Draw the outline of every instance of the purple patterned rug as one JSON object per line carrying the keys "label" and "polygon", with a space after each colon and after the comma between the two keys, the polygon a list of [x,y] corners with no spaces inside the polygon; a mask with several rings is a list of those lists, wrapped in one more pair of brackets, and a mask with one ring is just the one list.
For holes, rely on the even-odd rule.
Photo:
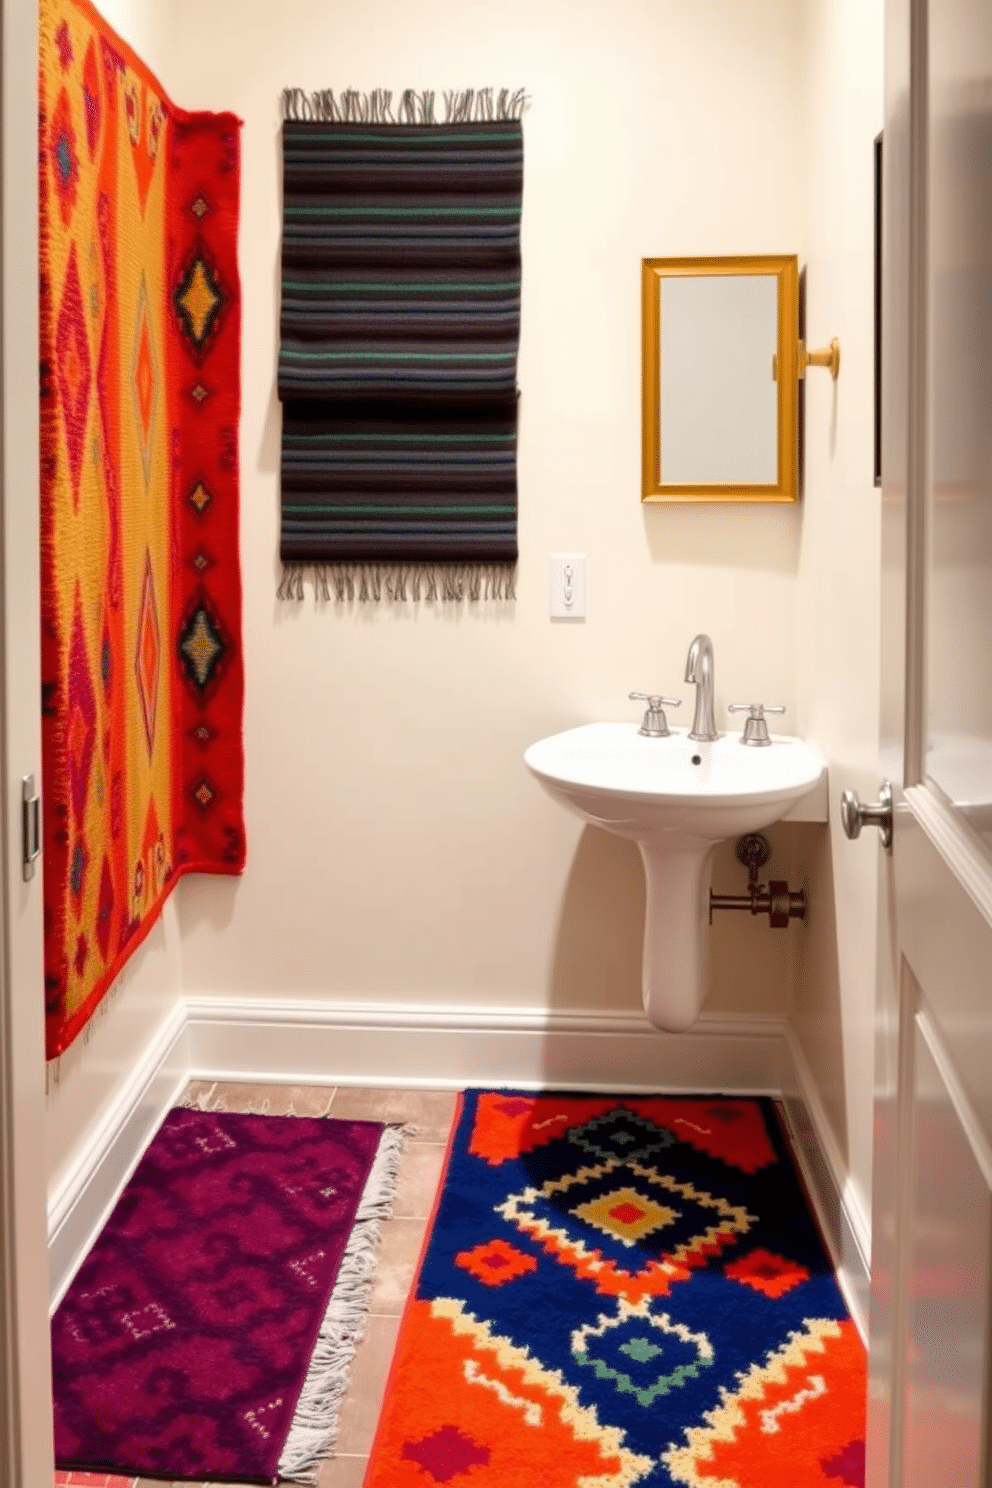
{"label": "purple patterned rug", "polygon": [[174,1109],[167,1115],[56,1313],[52,1325],[56,1465],[175,1479],[274,1483],[278,1476],[313,1479],[318,1458],[331,1446],[337,1411],[370,1290],[376,1222],[387,1212],[401,1132],[381,1123]]}

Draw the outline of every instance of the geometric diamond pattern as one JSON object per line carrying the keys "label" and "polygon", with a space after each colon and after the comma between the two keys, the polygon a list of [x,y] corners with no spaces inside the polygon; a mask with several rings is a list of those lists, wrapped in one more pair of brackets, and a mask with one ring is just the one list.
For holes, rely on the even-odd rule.
{"label": "geometric diamond pattern", "polygon": [[198,515],[202,515],[213,499],[212,493],[203,481],[199,480],[186,498]]}
{"label": "geometric diamond pattern", "polygon": [[82,897],[85,881],[86,871],[89,861],[89,855],[83,838],[78,838],[73,848],[70,863],[70,888],[75,904],[77,917],[80,911]]}
{"label": "geometric diamond pattern", "polygon": [[195,606],[181,630],[178,643],[180,660],[187,678],[202,695],[208,690],[224,657],[227,648],[219,627],[202,597],[201,602]]}
{"label": "geometric diamond pattern", "polygon": [[188,264],[173,293],[173,304],[179,320],[180,327],[197,359],[201,359],[227,300],[219,284],[216,272],[202,246]]}
{"label": "geometric diamond pattern", "polygon": [[100,84],[96,53],[95,38],[91,36],[88,45],[84,65],[82,89],[87,142],[90,159],[94,158],[99,137],[101,120]]}
{"label": "geometric diamond pattern", "polygon": [[454,1262],[488,1286],[501,1286],[537,1269],[537,1261],[503,1239],[497,1238],[468,1250],[458,1252]]}
{"label": "geometric diamond pattern", "polygon": [[217,789],[206,777],[201,777],[194,785],[190,791],[190,796],[202,811],[207,811],[215,802],[217,798]]}
{"label": "geometric diamond pattern", "polygon": [[[755,1220],[746,1208],[639,1162],[612,1158],[595,1166],[584,1164],[559,1176],[508,1196],[497,1211],[579,1277],[589,1279],[601,1295],[617,1295],[637,1303],[650,1296],[668,1296],[674,1283],[679,1285],[746,1234]],[[637,1184],[618,1189],[616,1175],[636,1179]],[[603,1237],[614,1243],[603,1246]]]}
{"label": "geometric diamond pattern", "polygon": [[834,1478],[849,1488],[861,1488],[865,1481],[865,1442],[859,1438],[846,1443],[840,1451],[824,1459],[820,1459],[820,1465],[829,1476]]}
{"label": "geometric diamond pattern", "polygon": [[102,958],[106,961],[108,956],[115,903],[115,895],[109,861],[105,855],[103,862],[97,912],[97,939]]}
{"label": "geometric diamond pattern", "polygon": [[146,551],[144,576],[138,621],[135,671],[149,757],[153,758],[157,710],[159,673],[161,657],[160,635],[150,554]]}
{"label": "geometric diamond pattern", "polygon": [[92,373],[92,364],[87,335],[80,279],[74,242],[70,254],[55,335],[56,370],[71,479],[74,505],[78,506],[81,474],[85,449],[85,438]]}
{"label": "geometric diamond pattern", "polygon": [[151,485],[155,430],[160,392],[160,374],[155,348],[146,275],[142,270],[134,328],[130,369],[130,384],[135,426],[138,437],[146,489]]}
{"label": "geometric diamond pattern", "polygon": [[645,1301],[634,1307],[620,1298],[615,1318],[600,1316],[597,1324],[584,1324],[572,1334],[572,1353],[577,1363],[590,1368],[599,1379],[610,1382],[621,1393],[630,1395],[645,1409],[651,1407],[655,1401],[700,1375],[701,1370],[713,1364],[714,1350],[705,1332],[692,1332],[685,1324],[671,1319],[668,1313],[655,1315]]}
{"label": "geometric diamond pattern", "polygon": [[64,20],[59,27],[55,37],[55,48],[58,55],[60,65],[63,72],[67,72],[74,59],[74,54],[69,29],[67,24]]}
{"label": "geometric diamond pattern", "polygon": [[624,1245],[631,1247],[652,1231],[671,1224],[678,1216],[678,1211],[655,1202],[630,1187],[625,1187],[606,1194],[593,1201],[575,1207],[571,1212],[609,1234],[621,1240]]}
{"label": "geometric diamond pattern", "polygon": [[244,861],[241,606],[238,545],[240,298],[237,253],[241,127],[232,114],[176,109],[147,67],[86,0],[38,0],[37,102],[39,191],[41,695],[46,1054],[56,1058],[77,1038],[183,875],[193,872],[239,873]]}
{"label": "geometric diamond pattern", "polygon": [[77,824],[82,824],[96,742],[96,727],[97,717],[95,692],[90,675],[84,630],[80,589],[77,583],[69,655],[67,707],[66,751],[73,819]]}
{"label": "geometric diamond pattern", "polygon": [[[459,1432],[490,1457],[486,1463],[442,1463],[453,1488],[581,1488],[733,1488],[829,1488],[856,1484],[864,1419],[865,1357],[810,1211],[773,1102],[766,1098],[581,1094],[573,1090],[537,1094],[509,1091],[466,1091],[417,1285],[402,1325],[364,1488],[432,1488],[434,1459],[421,1466],[420,1447]],[[516,1248],[538,1264],[507,1284],[492,1284],[512,1268]]]}
{"label": "geometric diamond pattern", "polygon": [[60,213],[63,224],[69,226],[76,201],[79,178],[79,165],[76,142],[68,96],[64,88],[60,95],[52,122],[50,153],[53,166],[53,183],[59,199]]}
{"label": "geometric diamond pattern", "polygon": [[764,1249],[757,1249],[724,1268],[725,1274],[733,1279],[749,1286],[771,1299],[777,1299],[809,1279],[809,1273],[803,1266],[773,1254]]}
{"label": "geometric diamond pattern", "polygon": [[153,132],[151,128],[151,118],[156,102],[146,86],[130,68],[124,67],[122,79],[127,130],[131,145],[131,154],[138,191],[141,215],[145,214],[157,151],[153,146]]}
{"label": "geometric diamond pattern", "polygon": [[581,1127],[568,1130],[568,1140],[600,1160],[619,1157],[627,1161],[643,1158],[673,1145],[677,1139],[671,1130],[656,1125],[635,1112],[625,1109],[614,1109],[593,1118]]}
{"label": "geometric diamond pattern", "polygon": [[408,1441],[402,1448],[402,1459],[414,1462],[434,1483],[447,1484],[457,1477],[468,1475],[475,1466],[488,1464],[491,1454],[489,1448],[482,1445],[453,1425],[446,1426],[419,1441]]}

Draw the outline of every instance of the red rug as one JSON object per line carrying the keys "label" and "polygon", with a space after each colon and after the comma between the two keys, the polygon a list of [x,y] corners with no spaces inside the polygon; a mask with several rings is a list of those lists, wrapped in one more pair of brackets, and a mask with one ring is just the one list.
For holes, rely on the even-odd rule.
{"label": "red rug", "polygon": [[337,1412],[371,1286],[377,1223],[387,1208],[399,1150],[399,1130],[373,1122],[248,1115],[178,1109],[169,1113],[61,1303],[52,1324],[56,1464],[60,1467],[202,1481],[273,1482],[277,1477],[308,1477],[332,1444]]}
{"label": "red rug", "polygon": [[465,1097],[416,1288],[407,1307],[364,1488],[675,1488],[861,1488],[864,1474],[866,1353],[844,1303],[770,1100],[717,1097],[612,1097],[471,1092]]}
{"label": "red rug", "polygon": [[240,297],[237,258],[240,123],[231,114],[188,114],[173,105],[153,75],[85,0],[41,0],[40,45],[42,722],[47,1051],[52,1058],[70,1045],[155,919],[181,875],[191,871],[238,873],[244,866],[241,603],[238,537]]}

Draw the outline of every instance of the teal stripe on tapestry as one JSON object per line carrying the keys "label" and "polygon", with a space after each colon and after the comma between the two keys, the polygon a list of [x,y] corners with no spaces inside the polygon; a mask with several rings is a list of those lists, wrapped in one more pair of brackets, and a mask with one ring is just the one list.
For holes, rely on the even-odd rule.
{"label": "teal stripe on tapestry", "polygon": [[515,358],[516,351],[487,353],[481,352],[392,352],[388,351],[362,352],[342,351],[306,352],[283,346],[282,356],[302,360],[328,360],[348,362],[357,361],[385,361],[416,362],[427,361],[456,362],[471,361],[504,362]]}
{"label": "teal stripe on tapestry", "polygon": [[351,292],[396,291],[411,294],[491,292],[521,288],[522,282],[519,278],[485,283],[477,282],[461,282],[416,284],[407,282],[383,282],[371,280],[359,281],[314,281],[282,280],[283,288],[303,290],[322,289]]}
{"label": "teal stripe on tapestry", "polygon": [[448,443],[514,442],[516,437],[515,433],[497,434],[441,434],[432,432],[395,434],[375,433],[343,433],[329,432],[313,433],[293,431],[286,436],[291,440],[326,441],[346,443],[370,442],[375,443],[399,443],[426,442],[431,444]]}
{"label": "teal stripe on tapestry", "polygon": [[315,502],[302,504],[283,504],[283,511],[290,513],[306,513],[327,511],[342,514],[403,515],[515,515],[516,504],[488,505],[386,505],[381,503],[349,504]]}
{"label": "teal stripe on tapestry", "polygon": [[519,216],[519,209],[514,206],[500,207],[476,207],[462,206],[454,207],[432,206],[414,207],[332,206],[286,205],[285,211],[287,215],[354,217],[426,218],[455,216],[468,217]]}

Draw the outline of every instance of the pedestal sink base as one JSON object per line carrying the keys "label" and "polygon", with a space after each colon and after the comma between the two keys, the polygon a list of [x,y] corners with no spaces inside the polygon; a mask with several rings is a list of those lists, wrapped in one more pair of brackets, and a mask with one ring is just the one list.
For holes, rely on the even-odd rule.
{"label": "pedestal sink base", "polygon": [[645,1010],[653,1025],[671,1032],[683,1031],[695,1023],[708,989],[709,892],[712,853],[718,842],[761,830],[782,817],[824,776],[824,761],[800,739],[774,735],[768,748],[742,747],[739,737],[722,735],[712,742],[695,741],[678,729],[663,737],[642,737],[635,724],[593,723],[553,735],[528,747],[524,762],[554,799],[588,822],[638,843],[646,873],[646,918],[642,985]]}
{"label": "pedestal sink base", "polygon": [[706,840],[672,838],[661,845],[638,842],[645,870],[646,902],[642,981],[643,1005],[652,1024],[665,1031],[682,1032],[695,1023],[708,988],[709,940],[709,894],[714,843]]}

